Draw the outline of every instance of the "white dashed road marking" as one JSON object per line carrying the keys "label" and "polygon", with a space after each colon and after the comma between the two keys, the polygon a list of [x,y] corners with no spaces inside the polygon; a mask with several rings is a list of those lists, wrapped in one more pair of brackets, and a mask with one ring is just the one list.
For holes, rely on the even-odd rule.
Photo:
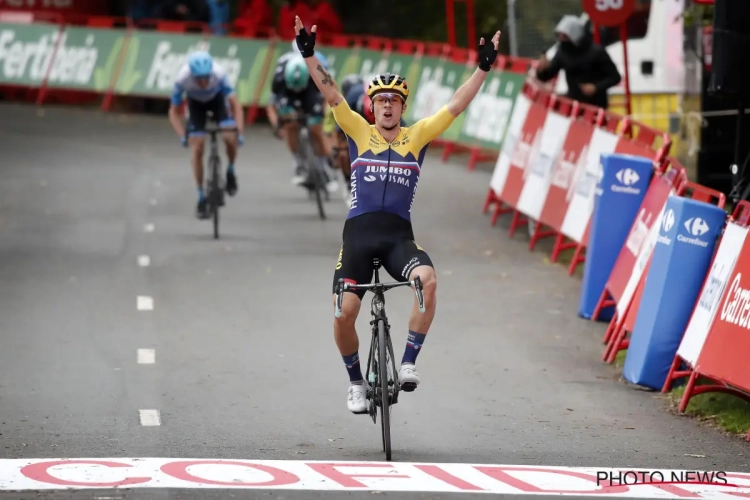
{"label": "white dashed road marking", "polygon": [[155,228],[154,224],[152,223],[148,223],[144,225],[144,231],[147,232],[153,232]]}
{"label": "white dashed road marking", "polygon": [[137,360],[138,364],[155,364],[155,349],[149,349],[141,348],[143,349],[138,349],[137,354]]}
{"label": "white dashed road marking", "polygon": [[152,297],[146,296],[137,296],[137,309],[140,311],[148,311],[153,310],[154,306],[154,302]]}
{"label": "white dashed road marking", "polygon": [[142,255],[138,257],[138,263],[140,267],[148,267],[150,264],[150,257],[147,255]]}
{"label": "white dashed road marking", "polygon": [[139,412],[140,418],[140,422],[142,426],[160,426],[161,424],[160,415],[158,410],[148,409],[140,409]]}

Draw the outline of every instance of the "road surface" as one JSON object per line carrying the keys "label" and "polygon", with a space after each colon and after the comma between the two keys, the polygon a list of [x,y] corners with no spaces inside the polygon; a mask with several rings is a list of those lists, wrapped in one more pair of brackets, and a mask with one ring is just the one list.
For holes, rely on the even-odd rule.
{"label": "road surface", "polygon": [[[0,109],[0,281],[0,459],[96,459],[133,457],[300,461],[383,461],[379,424],[346,411],[347,374],[332,339],[331,283],[346,209],[339,196],[327,204],[329,220],[319,221],[314,204],[291,182],[291,157],[265,126],[250,129],[237,168],[241,190],[222,211],[222,240],[212,240],[210,223],[194,219],[195,192],[187,156],[164,118],[4,104]],[[545,263],[546,251],[528,252],[523,233],[511,241],[503,227],[492,228],[480,209],[490,180],[487,172],[468,173],[462,163],[441,163],[435,150],[426,162],[413,213],[417,240],[431,255],[438,272],[438,314],[418,361],[423,383],[416,392],[403,395],[392,416],[393,462],[495,464],[578,467],[626,467],[748,471],[745,444],[668,413],[656,395],[619,384],[611,367],[600,363],[602,326],[576,318],[580,282],[559,266]],[[400,360],[413,296],[407,288],[386,295],[396,353]],[[370,492],[255,490],[258,498],[367,498]],[[136,489],[114,492],[122,498],[166,498],[168,489]],[[367,313],[358,319],[363,358],[367,354]],[[76,493],[47,492],[50,498],[90,498],[91,492]],[[439,498],[425,493],[387,493],[394,498]],[[179,489],[190,498],[208,498],[196,489]],[[205,494],[218,499],[228,492],[218,489]]]}

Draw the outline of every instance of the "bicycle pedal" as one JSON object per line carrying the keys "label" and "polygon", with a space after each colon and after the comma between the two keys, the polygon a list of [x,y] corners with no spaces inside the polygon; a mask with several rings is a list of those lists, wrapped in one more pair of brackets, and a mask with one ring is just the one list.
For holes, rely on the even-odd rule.
{"label": "bicycle pedal", "polygon": [[413,382],[406,382],[401,385],[401,389],[405,392],[412,392],[417,388],[417,384]]}

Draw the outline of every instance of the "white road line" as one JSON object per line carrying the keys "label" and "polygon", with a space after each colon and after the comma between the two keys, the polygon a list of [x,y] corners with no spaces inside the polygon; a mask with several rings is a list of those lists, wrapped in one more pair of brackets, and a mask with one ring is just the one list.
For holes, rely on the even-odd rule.
{"label": "white road line", "polygon": [[137,360],[138,364],[155,364],[155,349],[148,349],[142,348],[137,350]]}
{"label": "white road line", "polygon": [[147,232],[153,232],[155,228],[154,224],[152,223],[148,223],[144,225],[144,231]]}
{"label": "white road line", "polygon": [[140,418],[140,422],[142,426],[160,426],[161,424],[160,415],[158,410],[146,409],[140,409],[139,412]]}
{"label": "white road line", "polygon": [[150,257],[147,255],[142,255],[138,257],[138,262],[139,266],[144,267],[148,267],[150,264]]}
{"label": "white road line", "polygon": [[154,306],[154,302],[152,297],[146,296],[137,296],[137,309],[140,311],[148,311],[153,310]]}
{"label": "white road line", "polygon": [[157,200],[154,198],[150,200],[150,205],[152,206],[156,206],[157,204]]}

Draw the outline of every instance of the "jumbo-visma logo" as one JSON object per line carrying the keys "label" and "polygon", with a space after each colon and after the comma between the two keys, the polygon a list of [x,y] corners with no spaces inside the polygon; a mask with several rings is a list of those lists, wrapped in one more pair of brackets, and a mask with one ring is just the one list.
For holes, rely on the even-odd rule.
{"label": "jumbo-visma logo", "polygon": [[615,176],[618,182],[611,186],[611,190],[614,192],[629,194],[640,194],[641,190],[642,189],[633,187],[640,179],[639,174],[634,170],[630,168],[623,168],[616,173]]}

